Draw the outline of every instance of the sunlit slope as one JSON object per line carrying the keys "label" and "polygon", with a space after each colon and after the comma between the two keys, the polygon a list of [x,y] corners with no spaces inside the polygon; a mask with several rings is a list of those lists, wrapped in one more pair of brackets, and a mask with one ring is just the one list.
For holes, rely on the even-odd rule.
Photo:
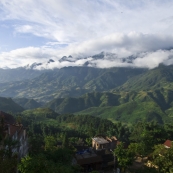
{"label": "sunlit slope", "polygon": [[129,121],[133,122],[139,120],[143,120],[145,119],[149,121],[151,120],[155,120],[161,123],[165,121],[171,120],[172,115],[171,111],[173,107],[173,90],[149,90],[151,91],[128,92],[106,93],[90,93],[86,94],[81,97],[77,98],[68,98],[54,99],[45,106],[55,110],[55,111],[59,113],[74,113],[76,112],[80,114],[88,114],[96,116],[100,116],[104,118],[110,118],[114,120]]}

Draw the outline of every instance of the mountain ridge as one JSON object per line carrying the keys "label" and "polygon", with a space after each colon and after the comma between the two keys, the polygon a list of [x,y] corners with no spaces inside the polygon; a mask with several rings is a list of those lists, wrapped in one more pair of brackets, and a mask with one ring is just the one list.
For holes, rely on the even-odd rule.
{"label": "mountain ridge", "polygon": [[16,82],[12,82],[4,84],[0,84],[0,95],[4,97],[16,97],[20,98],[23,97],[36,99],[34,100],[48,101],[54,98],[71,96],[76,97],[83,94],[88,92],[99,91],[106,91],[114,88],[123,84],[130,78],[146,71],[146,69],[128,68],[109,68],[104,69],[89,67],[66,67],[61,69],[57,69],[53,71],[48,71],[33,79],[25,81]]}
{"label": "mountain ridge", "polygon": [[111,119],[115,121],[123,121],[136,122],[139,120],[155,120],[160,123],[171,121],[173,120],[173,113],[171,112],[173,108],[173,90],[168,90],[164,89],[166,90],[162,90],[140,91],[123,92],[111,93],[107,92],[103,93],[88,93],[78,98],[63,98],[55,99],[46,104],[45,106],[59,113],[67,113],[86,114],[95,116],[99,116],[103,118]]}

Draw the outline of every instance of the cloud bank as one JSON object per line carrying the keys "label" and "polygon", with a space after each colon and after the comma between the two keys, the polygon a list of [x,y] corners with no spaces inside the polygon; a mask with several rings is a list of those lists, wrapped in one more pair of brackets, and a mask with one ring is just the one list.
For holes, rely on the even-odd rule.
{"label": "cloud bank", "polygon": [[[48,46],[40,47],[30,47],[19,49],[13,50],[9,52],[4,52],[0,54],[0,67],[3,68],[7,67],[14,68],[24,66],[35,62],[40,63],[44,63],[51,59],[52,59],[56,62],[50,65],[45,68],[60,68],[70,66],[81,66],[89,60],[89,66],[93,66],[101,68],[105,68],[123,66],[143,67],[152,68],[157,67],[160,63],[164,63],[168,65],[173,63],[172,59],[173,53],[172,49],[173,43],[173,37],[169,36],[155,35],[148,34],[144,34],[132,32],[128,34],[114,34],[97,39],[90,40],[82,43],[68,46],[57,50],[57,49],[49,47],[49,44],[54,44],[49,42]],[[95,60],[91,56],[99,53],[103,51],[111,53],[115,53],[109,57],[105,55],[104,59]],[[64,55],[66,56],[73,55],[71,62],[67,61],[58,62]],[[133,55],[135,58],[131,64],[127,63],[122,59],[127,59],[128,57]],[[116,54],[116,56],[113,55]]]}

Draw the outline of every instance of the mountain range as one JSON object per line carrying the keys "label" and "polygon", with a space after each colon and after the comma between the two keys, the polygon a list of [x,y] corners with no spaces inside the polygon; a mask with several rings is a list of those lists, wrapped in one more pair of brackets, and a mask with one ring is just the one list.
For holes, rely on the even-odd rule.
{"label": "mountain range", "polygon": [[[4,111],[7,110],[9,104],[9,111],[16,112],[21,112],[28,109],[34,109],[40,107],[50,108],[51,109],[58,113],[64,113],[87,114],[109,119],[113,121],[136,122],[140,120],[145,120],[149,121],[154,120],[160,123],[168,122],[172,121],[173,117],[172,111],[173,107],[173,65],[166,66],[162,64],[153,69],[125,67],[99,68],[89,67],[93,59],[101,59],[105,58],[105,54],[103,52],[91,57],[91,61],[86,63],[79,67],[69,67],[49,69],[44,69],[36,70],[37,66],[41,66],[42,64],[35,63],[30,66],[21,67],[16,69],[0,69],[2,72],[0,75],[0,109]],[[63,56],[59,61],[60,62],[74,61],[72,56],[67,57]],[[135,56],[131,56],[124,60],[125,62],[130,64],[133,59],[135,59]],[[56,63],[52,58],[45,63],[50,64]],[[114,55],[109,54],[109,58],[116,57],[115,53]],[[4,97],[12,97],[12,99],[6,98]]]}
{"label": "mountain range", "polygon": [[21,81],[4,83],[0,83],[0,96],[6,97],[31,98],[40,101],[45,102],[55,98],[72,96],[74,97],[79,96],[85,93],[89,92],[100,91],[98,92],[107,91],[113,89],[125,83],[127,80],[144,72],[147,69],[127,68],[110,68],[104,69],[88,67],[67,67],[60,69],[56,69],[52,71],[48,71],[35,78]]}

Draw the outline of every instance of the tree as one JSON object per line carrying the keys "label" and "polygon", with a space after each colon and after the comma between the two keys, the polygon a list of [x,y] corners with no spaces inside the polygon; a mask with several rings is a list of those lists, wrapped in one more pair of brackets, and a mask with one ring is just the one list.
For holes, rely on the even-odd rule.
{"label": "tree", "polygon": [[56,140],[54,136],[45,136],[44,140],[45,144],[45,150],[53,150],[57,147],[55,147],[56,143]]}
{"label": "tree", "polygon": [[154,147],[153,158],[153,163],[157,166],[160,173],[170,172],[173,168],[173,147],[169,148],[165,148],[164,145],[157,145]]}
{"label": "tree", "polygon": [[92,144],[92,139],[90,138],[86,138],[86,140],[84,141],[86,141],[88,146],[91,146]]}
{"label": "tree", "polygon": [[115,154],[117,158],[118,164],[121,169],[125,169],[125,171],[127,167],[131,165],[132,165],[132,164],[134,160],[134,153],[130,151],[132,150],[128,149],[124,149],[124,147],[123,143],[120,143],[114,151]]}
{"label": "tree", "polygon": [[36,154],[42,152],[43,150],[44,139],[42,135],[36,134],[32,136],[30,136],[29,141],[29,147],[30,145],[29,150],[30,154]]}
{"label": "tree", "polygon": [[29,172],[36,173],[49,173],[57,171],[57,166],[51,161],[47,160],[45,156],[42,154],[38,154],[38,155],[31,157],[32,156],[27,156],[21,159],[21,163],[18,166],[19,171],[21,171],[21,173],[31,173]]}
{"label": "tree", "polygon": [[67,134],[66,132],[63,136],[62,145],[64,147],[68,147],[69,145],[69,143]]}
{"label": "tree", "polygon": [[19,165],[18,166],[19,171],[21,171],[21,173],[55,173],[53,172],[62,173],[77,173],[78,171],[78,169],[77,169],[71,165],[72,156],[72,152],[66,149],[58,148],[60,149],[46,151],[42,153],[35,155],[31,156],[27,156],[21,159],[21,161]]}
{"label": "tree", "polygon": [[152,122],[148,123],[144,122],[138,122],[134,127],[132,132],[130,136],[131,141],[136,144],[138,150],[138,154],[139,154],[143,157],[149,155],[151,153],[152,153],[154,145],[156,145],[164,142],[165,140],[165,132],[164,128],[156,123]]}

